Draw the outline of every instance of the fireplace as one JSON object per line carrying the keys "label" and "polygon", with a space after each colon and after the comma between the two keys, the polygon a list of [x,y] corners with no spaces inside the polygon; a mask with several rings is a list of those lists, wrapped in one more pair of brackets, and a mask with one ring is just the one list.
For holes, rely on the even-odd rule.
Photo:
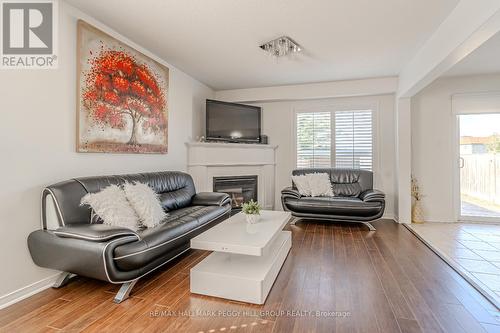
{"label": "fireplace", "polygon": [[256,175],[251,175],[249,176],[238,176],[216,177],[213,178],[213,191],[227,193],[231,197],[232,203],[232,210],[237,211],[241,210],[242,203],[252,200],[257,201],[257,179],[258,179]]}

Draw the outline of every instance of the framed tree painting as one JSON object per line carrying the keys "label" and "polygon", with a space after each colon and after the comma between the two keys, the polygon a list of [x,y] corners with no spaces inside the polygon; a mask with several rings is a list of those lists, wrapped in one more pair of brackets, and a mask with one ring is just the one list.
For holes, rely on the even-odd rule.
{"label": "framed tree painting", "polygon": [[77,83],[78,89],[77,112],[78,116],[77,135],[77,151],[82,152],[125,153],[168,153],[168,107],[169,69],[152,59],[83,21],[79,19],[77,30],[78,37],[77,44]]}

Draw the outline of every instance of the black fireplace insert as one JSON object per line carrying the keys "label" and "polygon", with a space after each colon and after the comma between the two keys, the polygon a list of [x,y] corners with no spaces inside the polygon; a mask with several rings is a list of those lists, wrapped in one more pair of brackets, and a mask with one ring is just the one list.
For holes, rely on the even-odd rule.
{"label": "black fireplace insert", "polygon": [[251,200],[257,201],[257,181],[258,177],[255,175],[250,175],[248,176],[236,176],[214,177],[213,180],[213,191],[227,193],[231,197],[232,201],[232,210],[237,211],[241,210],[242,204]]}

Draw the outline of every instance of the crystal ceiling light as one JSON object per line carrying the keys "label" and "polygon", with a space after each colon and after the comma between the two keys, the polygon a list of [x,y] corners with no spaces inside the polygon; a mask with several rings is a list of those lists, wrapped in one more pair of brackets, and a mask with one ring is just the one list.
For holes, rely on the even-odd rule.
{"label": "crystal ceiling light", "polygon": [[301,47],[294,41],[290,38],[286,36],[283,36],[260,45],[260,48],[267,52],[271,55],[277,58],[299,52],[301,51]]}

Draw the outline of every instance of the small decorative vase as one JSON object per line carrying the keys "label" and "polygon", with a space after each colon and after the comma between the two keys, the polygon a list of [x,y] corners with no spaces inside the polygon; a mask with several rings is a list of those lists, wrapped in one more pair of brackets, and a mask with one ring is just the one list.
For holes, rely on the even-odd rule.
{"label": "small decorative vase", "polygon": [[256,214],[245,214],[247,223],[252,224],[258,223],[258,222],[260,219],[260,215]]}
{"label": "small decorative vase", "polygon": [[423,209],[422,208],[420,200],[414,200],[412,207],[411,215],[412,223],[419,224],[424,223]]}

